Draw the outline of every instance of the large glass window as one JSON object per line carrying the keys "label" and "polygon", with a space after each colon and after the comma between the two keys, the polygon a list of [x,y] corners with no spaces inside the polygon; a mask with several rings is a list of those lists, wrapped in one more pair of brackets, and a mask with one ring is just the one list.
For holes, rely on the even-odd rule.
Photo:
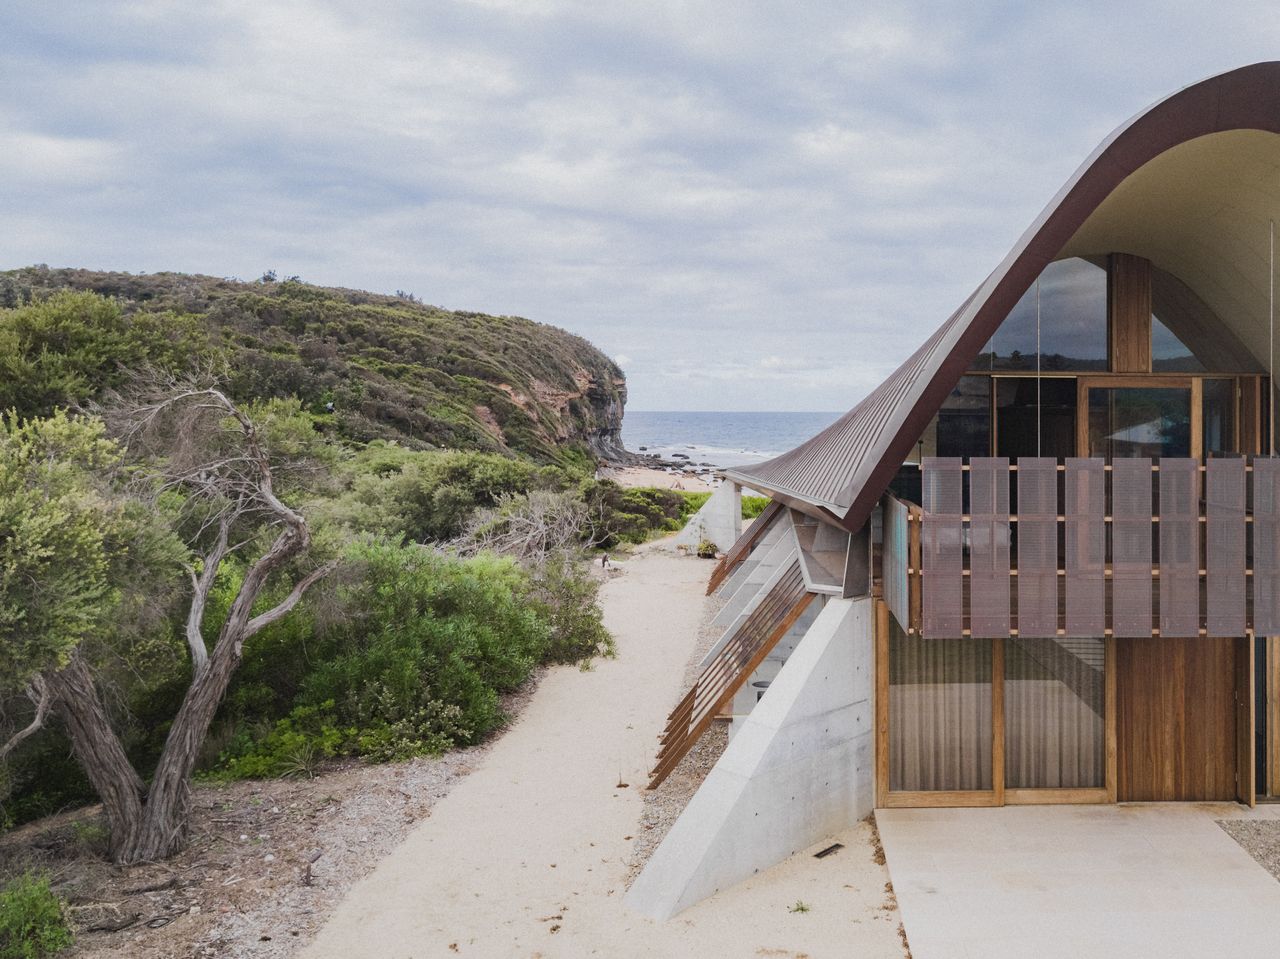
{"label": "large glass window", "polygon": [[904,634],[891,617],[889,714],[890,789],[895,791],[940,790],[988,790],[992,788],[992,640],[982,639],[928,639]]}
{"label": "large glass window", "polygon": [[1093,387],[1088,390],[1089,439],[1088,455],[1111,458],[1134,457],[1190,457],[1191,407],[1191,391],[1189,387]]}
{"label": "large glass window", "polygon": [[1205,367],[1201,360],[1153,313],[1151,324],[1152,369],[1156,372],[1203,372]]}
{"label": "large glass window", "polygon": [[996,455],[1014,458],[1040,455],[1060,457],[1075,456],[1077,387],[1075,378],[1047,377],[1018,377],[1014,378],[996,378],[996,407],[997,429]]}
{"label": "large glass window", "polygon": [[1005,783],[1007,788],[1097,788],[1105,786],[1105,725],[1104,640],[1100,638],[1013,638],[1005,642]]}
{"label": "large glass window", "polygon": [[1151,326],[1152,365],[1153,372],[1262,372],[1261,365],[1200,297],[1179,279],[1166,271],[1153,266],[1151,278],[1152,321]]}
{"label": "large glass window", "polygon": [[1234,379],[1220,378],[1205,378],[1202,382],[1202,428],[1204,455],[1235,452],[1237,448],[1236,439],[1236,383]]}
{"label": "large glass window", "polygon": [[1104,266],[1082,258],[1072,258],[1051,263],[1010,312],[975,363],[975,369],[1022,371],[1034,371],[1037,366],[1037,295],[1039,302],[1039,363],[1041,371],[1101,371],[1107,369],[1107,272]]}
{"label": "large glass window", "polygon": [[989,377],[977,376],[963,376],[940,409],[936,421],[936,456],[986,456],[990,447],[990,430],[991,420],[990,399],[991,381]]}

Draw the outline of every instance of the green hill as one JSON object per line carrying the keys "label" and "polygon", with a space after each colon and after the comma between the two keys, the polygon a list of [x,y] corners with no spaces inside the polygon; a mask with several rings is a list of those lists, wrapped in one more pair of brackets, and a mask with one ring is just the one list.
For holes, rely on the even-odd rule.
{"label": "green hill", "polygon": [[359,442],[389,438],[414,448],[462,448],[523,454],[543,462],[571,463],[625,458],[620,431],[626,392],[623,373],[610,359],[581,337],[524,318],[451,311],[423,304],[410,295],[388,296],[347,289],[317,287],[294,279],[247,282],[179,273],[131,274],[33,266],[0,273],[0,307],[14,307],[61,290],[91,291],[117,300],[126,320],[178,325],[193,330],[226,359],[231,392],[240,400],[294,395],[319,414],[332,402],[334,428],[344,438]]}

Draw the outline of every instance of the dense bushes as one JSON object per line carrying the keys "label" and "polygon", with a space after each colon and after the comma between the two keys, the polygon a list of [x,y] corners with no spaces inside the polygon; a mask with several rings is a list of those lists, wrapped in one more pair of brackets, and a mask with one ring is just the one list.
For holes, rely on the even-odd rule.
{"label": "dense bushes", "polygon": [[[251,640],[243,668],[228,697],[222,739],[226,744],[214,775],[248,777],[310,772],[321,759],[353,754],[378,760],[401,759],[477,743],[505,721],[500,698],[520,685],[540,662],[579,660],[610,649],[595,601],[595,584],[577,564],[555,563],[531,573],[510,559],[486,555],[463,559],[386,540],[363,541],[350,549],[343,579],[324,617],[273,626]],[[263,716],[282,716],[271,723]]]}
{"label": "dense bushes", "polygon": [[11,879],[0,890],[0,959],[43,959],[72,944],[72,935],[65,916],[62,902],[51,890],[46,876],[27,873]]}
{"label": "dense bushes", "polygon": [[574,475],[556,466],[543,466],[493,453],[415,451],[377,440],[352,455],[341,467],[340,478],[345,490],[331,502],[317,504],[322,518],[355,531],[401,536],[412,542],[442,542],[456,537],[475,508],[494,505],[502,496],[537,489],[563,489],[578,482]]}
{"label": "dense bushes", "polygon": [[48,414],[56,406],[76,405],[98,394],[102,389],[119,385],[130,370],[146,365],[170,371],[186,367],[209,351],[206,336],[192,318],[168,312],[124,314],[117,303],[89,293],[76,293],[63,291],[43,301],[0,312],[0,412],[13,410],[23,417]]}
{"label": "dense bushes", "polygon": [[606,481],[595,483],[585,488],[583,494],[601,518],[600,545],[608,547],[621,543],[642,543],[656,532],[671,532],[679,530],[690,515],[702,505],[708,494],[689,493],[659,488],[623,488],[611,482]]}

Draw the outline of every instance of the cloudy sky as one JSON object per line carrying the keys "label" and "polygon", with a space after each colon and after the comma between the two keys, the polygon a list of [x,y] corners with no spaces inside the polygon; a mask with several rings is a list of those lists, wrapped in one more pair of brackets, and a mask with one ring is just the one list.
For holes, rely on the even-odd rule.
{"label": "cloudy sky", "polygon": [[174,270],[254,279],[267,269],[328,285],[411,292],[438,306],[524,315],[587,335],[627,370],[633,409],[832,410],[850,407],[937,325],[989,271],[1075,167],[1112,128],[1154,100],[1209,74],[1280,55],[1280,21],[1273,2],[869,3],[623,2],[600,0],[131,0],[4,0],[0,16],[0,269],[33,263],[145,272]]}

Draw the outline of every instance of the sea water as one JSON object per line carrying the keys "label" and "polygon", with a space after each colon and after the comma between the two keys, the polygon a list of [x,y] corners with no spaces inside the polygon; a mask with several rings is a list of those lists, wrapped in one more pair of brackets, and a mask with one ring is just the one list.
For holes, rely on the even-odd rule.
{"label": "sea water", "polygon": [[716,467],[742,466],[770,459],[797,446],[834,422],[842,414],[835,412],[668,412],[638,411],[627,409],[623,419],[622,434],[625,447],[632,452],[643,452],[670,459],[681,453],[692,464],[710,464]]}

